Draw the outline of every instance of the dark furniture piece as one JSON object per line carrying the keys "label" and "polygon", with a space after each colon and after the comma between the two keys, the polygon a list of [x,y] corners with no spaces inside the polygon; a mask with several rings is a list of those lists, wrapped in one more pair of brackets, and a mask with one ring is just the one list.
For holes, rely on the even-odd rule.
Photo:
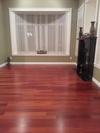
{"label": "dark furniture piece", "polygon": [[77,65],[77,72],[78,74],[83,80],[90,81],[92,80],[93,73],[94,63],[95,52],[96,42],[96,37],[92,36],[85,36],[83,35],[79,40],[78,56]]}

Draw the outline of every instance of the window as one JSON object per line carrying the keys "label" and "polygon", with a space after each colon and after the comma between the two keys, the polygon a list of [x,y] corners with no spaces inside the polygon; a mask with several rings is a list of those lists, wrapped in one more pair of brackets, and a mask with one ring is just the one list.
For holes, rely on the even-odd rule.
{"label": "window", "polygon": [[13,27],[11,23],[11,32],[14,32],[11,34],[12,42],[12,54],[15,55],[37,55],[37,51],[47,51],[47,55],[69,55],[70,51],[70,43],[71,25],[71,11],[66,11],[68,12],[62,11],[64,12],[56,11],[51,11],[53,12],[48,11],[44,12],[45,11],[27,11],[17,11],[13,12],[10,12],[10,23],[12,22],[12,18],[14,20],[13,23],[14,23]]}

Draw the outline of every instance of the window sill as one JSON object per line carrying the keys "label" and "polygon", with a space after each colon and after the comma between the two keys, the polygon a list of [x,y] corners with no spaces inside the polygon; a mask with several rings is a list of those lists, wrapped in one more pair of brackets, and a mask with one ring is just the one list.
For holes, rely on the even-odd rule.
{"label": "window sill", "polygon": [[70,56],[68,54],[58,53],[54,53],[56,54],[52,53],[42,54],[32,53],[34,52],[30,53],[32,52],[27,53],[25,52],[19,52],[21,53],[13,54],[11,55],[14,56],[38,56],[36,57],[40,56],[44,57],[42,56]]}

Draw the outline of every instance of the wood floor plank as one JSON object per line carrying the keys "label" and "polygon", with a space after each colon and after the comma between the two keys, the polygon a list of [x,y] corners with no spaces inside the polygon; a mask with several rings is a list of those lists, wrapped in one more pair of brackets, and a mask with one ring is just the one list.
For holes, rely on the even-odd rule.
{"label": "wood floor plank", "polygon": [[69,65],[25,65],[27,66],[21,65],[16,65],[14,66],[1,68],[0,71],[0,133],[100,133],[100,89],[94,83],[82,81],[77,75],[75,70],[75,66]]}

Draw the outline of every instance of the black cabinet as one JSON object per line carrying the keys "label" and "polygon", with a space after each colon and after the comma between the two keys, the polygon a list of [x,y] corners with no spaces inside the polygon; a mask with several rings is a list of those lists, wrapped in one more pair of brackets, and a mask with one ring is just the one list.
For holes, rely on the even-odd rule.
{"label": "black cabinet", "polygon": [[96,42],[96,37],[89,36],[85,37],[83,35],[83,38],[82,36],[80,40],[79,38],[79,45],[78,52],[77,67],[77,72],[78,74],[83,80],[90,81],[92,80],[93,73],[94,63],[95,52]]}

